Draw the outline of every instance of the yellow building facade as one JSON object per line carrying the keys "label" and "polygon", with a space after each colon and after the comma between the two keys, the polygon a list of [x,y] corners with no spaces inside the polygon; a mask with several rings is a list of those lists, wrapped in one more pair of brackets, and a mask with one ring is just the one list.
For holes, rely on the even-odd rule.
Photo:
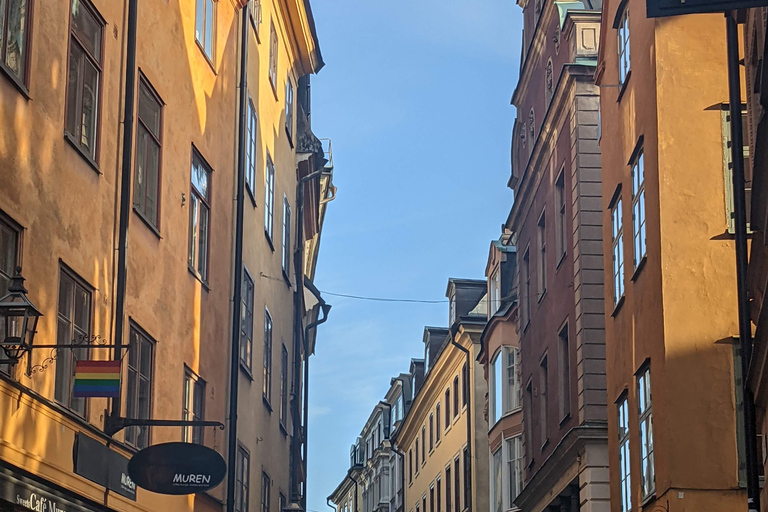
{"label": "yellow building facade", "polygon": [[[301,446],[306,417],[301,412],[303,362],[309,354],[303,328],[319,317],[318,298],[305,300],[304,280],[314,275],[325,204],[333,197],[332,170],[309,126],[308,77],[322,67],[310,6],[303,0],[285,2],[208,0],[173,2],[74,0],[55,2],[24,0],[0,5],[8,15],[0,18],[0,48],[0,266],[0,297],[6,293],[16,268],[21,266],[30,301],[42,312],[34,345],[123,343],[120,416],[166,420],[209,420],[231,426],[229,405],[233,346],[239,352],[238,455],[234,498],[226,504],[227,481],[206,493],[172,497],[137,489],[126,478],[111,485],[87,475],[85,447],[90,446],[110,461],[110,471],[125,470],[121,465],[142,447],[173,441],[199,442],[227,457],[230,430],[207,427],[129,427],[110,437],[104,430],[113,399],[72,397],[73,371],[77,359],[112,359],[112,347],[34,349],[13,366],[0,366],[0,510],[164,510],[250,510],[259,506],[277,512],[290,500],[292,480],[303,499],[303,465],[299,459],[289,468],[291,446]],[[238,139],[240,69],[246,16],[248,96],[255,122],[246,122],[243,230],[236,232],[237,175],[241,145]],[[134,95],[129,167],[125,167],[125,113],[131,6],[137,4]],[[243,265],[253,281],[249,292],[233,311],[233,283],[236,240],[242,234]],[[319,176],[306,184],[302,229],[297,225],[297,180],[314,172]],[[127,244],[120,246],[121,208],[128,213]],[[123,201],[121,179],[130,172],[129,200]],[[118,275],[121,250],[126,260],[123,290]],[[308,262],[296,272],[293,258]],[[122,318],[123,331],[115,333],[118,315]],[[232,329],[242,331],[235,344]]]}

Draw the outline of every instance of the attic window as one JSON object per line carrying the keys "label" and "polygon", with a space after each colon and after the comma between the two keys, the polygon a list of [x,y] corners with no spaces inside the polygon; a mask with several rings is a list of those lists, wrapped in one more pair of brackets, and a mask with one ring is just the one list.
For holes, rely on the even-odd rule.
{"label": "attic window", "polygon": [[450,313],[449,324],[452,326],[456,319],[456,302],[455,291],[451,291],[450,302]]}

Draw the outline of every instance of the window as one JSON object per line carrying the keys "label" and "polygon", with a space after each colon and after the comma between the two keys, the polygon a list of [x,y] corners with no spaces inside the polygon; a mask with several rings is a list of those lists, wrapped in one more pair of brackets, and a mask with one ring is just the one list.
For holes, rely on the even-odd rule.
{"label": "window", "polygon": [[[7,294],[11,279],[16,272],[16,267],[21,265],[21,227],[7,217],[0,210],[0,299]],[[7,364],[0,364],[0,372],[11,374],[11,365]],[[5,333],[5,320],[0,317],[0,333]]]}
{"label": "window", "polygon": [[458,417],[459,413],[459,377],[455,376],[453,383],[453,412],[454,418]]}
{"label": "window", "polygon": [[269,66],[269,79],[274,91],[277,91],[277,70],[278,48],[278,41],[274,22],[271,22],[270,31],[270,43]]}
{"label": "window", "polygon": [[450,387],[445,390],[445,397],[444,401],[445,405],[445,428],[448,429],[451,424],[451,392]]}
{"label": "window", "polygon": [[449,303],[449,325],[453,325],[456,319],[456,302],[455,291],[452,291],[450,296]]}
{"label": "window", "polygon": [[420,465],[419,464],[419,438],[417,437],[415,441],[415,471],[418,476],[418,474]]}
{"label": "window", "polygon": [[281,425],[285,428],[287,424],[288,398],[288,352],[285,344],[282,344],[281,353],[281,378],[280,391],[281,395],[280,404],[280,409],[279,414]]}
{"label": "window", "polygon": [[269,403],[271,400],[271,382],[272,340],[272,319],[269,312],[265,307],[264,336],[264,340],[263,373],[263,396]]}
{"label": "window", "polygon": [[241,365],[250,374],[252,370],[253,323],[254,315],[254,283],[251,277],[245,268],[243,270],[243,279],[241,295],[241,318],[240,361]]}
{"label": "window", "polygon": [[655,490],[655,472],[653,438],[652,411],[652,396],[651,389],[650,368],[646,367],[637,378],[638,397],[639,428],[641,451],[641,487],[643,499],[651,495]]}
{"label": "window", "polygon": [[[135,325],[131,325],[129,342],[128,361],[126,412],[126,417],[130,418],[151,419],[151,413],[153,384],[154,348],[155,342],[144,332]],[[149,427],[140,427],[136,426],[125,428],[125,442],[141,450],[149,445],[150,434]]]}
{"label": "window", "polygon": [[506,447],[506,454],[508,489],[509,496],[508,500],[508,508],[512,508],[515,500],[522,490],[523,486],[523,462],[522,440],[520,435],[512,438],[503,440]]}
{"label": "window", "polygon": [[[90,343],[92,311],[92,289],[74,274],[61,266],[60,271],[57,324],[57,344],[64,345],[81,345]],[[86,417],[86,399],[72,396],[74,381],[75,361],[80,360],[87,360],[89,352],[87,348],[80,349],[64,349],[59,351],[56,363],[55,390],[55,399],[63,405],[81,416]]]}
{"label": "window", "polygon": [[539,421],[542,450],[548,441],[548,430],[547,426],[548,408],[548,365],[547,356],[544,356],[540,363],[539,376],[539,388],[538,392],[539,396]]}
{"label": "window", "polygon": [[140,76],[139,83],[138,114],[133,206],[143,219],[157,229],[159,224],[161,145],[162,102],[144,77]]}
{"label": "window", "polygon": [[270,512],[270,490],[271,482],[270,478],[267,474],[263,472],[262,475],[261,503],[261,512]]}
{"label": "window", "polygon": [[209,60],[213,61],[214,51],[215,9],[216,3],[214,0],[197,0],[195,39]]}
{"label": "window", "polygon": [[520,407],[518,373],[519,350],[515,347],[503,347],[494,357],[489,375],[489,416],[492,421],[490,425],[491,429],[504,414],[508,413]]}
{"label": "window", "polygon": [[291,245],[290,241],[291,237],[291,208],[286,196],[284,194],[283,223],[282,259],[282,269],[285,277],[289,279],[290,265]]}
{"label": "window", "polygon": [[104,23],[90,3],[83,0],[72,0],[71,9],[71,25],[66,110],[66,134],[69,141],[91,160],[95,161],[97,157],[98,118],[99,114],[103,31]]}
{"label": "window", "polygon": [[208,272],[208,251],[210,231],[210,178],[211,170],[203,161],[196,151],[193,150],[191,170],[190,219],[189,248],[188,264],[193,273],[199,277],[203,282],[207,282]]}
{"label": "window", "polygon": [[[184,382],[184,397],[182,415],[182,420],[187,421],[204,421],[205,382],[197,376],[189,369],[185,367]],[[182,432],[182,441],[199,444],[203,444],[203,438],[204,432],[203,427],[183,427]]]}
{"label": "window", "polygon": [[247,189],[255,202],[255,181],[257,165],[257,129],[258,131],[256,110],[251,98],[249,98],[247,132],[246,164],[245,171],[245,180]]}
{"label": "window", "polygon": [[265,174],[265,181],[266,185],[265,190],[265,219],[264,230],[270,244],[272,246],[273,234],[274,199],[275,193],[275,171],[271,156],[267,152],[267,164]]}
{"label": "window", "polygon": [[293,130],[294,108],[294,89],[290,75],[286,78],[285,111],[285,129],[290,141],[293,141]]}
{"label": "window", "polygon": [[619,447],[619,465],[620,477],[621,499],[621,512],[627,512],[632,509],[631,501],[630,458],[629,434],[628,423],[628,409],[626,392],[620,400],[618,404],[618,425]]}
{"label": "window", "polygon": [[633,216],[634,263],[636,269],[646,255],[646,216],[645,199],[644,176],[644,157],[642,148],[632,165],[632,194]]}
{"label": "window", "polygon": [[235,512],[249,512],[249,494],[250,456],[247,450],[241,446],[238,446],[236,465],[236,489]]}
{"label": "window", "polygon": [[27,44],[30,19],[30,0],[0,0],[0,62],[3,68],[22,83],[26,83],[26,75],[28,60]]}
{"label": "window", "polygon": [[468,363],[464,363],[462,370],[462,376],[463,380],[462,385],[462,405],[466,407],[468,403],[469,385],[469,372],[467,364]]}
{"label": "window", "polygon": [[557,232],[556,239],[556,253],[558,256],[558,265],[562,260],[566,254],[567,242],[567,227],[566,204],[565,179],[565,170],[563,166],[560,172],[560,174],[555,183],[556,228]]}
{"label": "window", "polygon": [[423,495],[422,496],[422,510],[425,512],[427,512],[427,505],[426,494],[425,494]]}
{"label": "window", "polygon": [[279,508],[278,512],[283,512],[286,506],[287,500],[286,496],[282,493],[279,493]]}
{"label": "window", "polygon": [[429,511],[432,512],[436,512],[435,505],[435,490],[434,486],[430,486],[429,507]]}
{"label": "window", "polygon": [[[722,118],[724,159],[725,171],[726,208],[728,228],[728,232],[732,234],[735,233],[735,212],[733,188],[733,169],[731,149],[731,127],[729,106],[725,104],[721,113]],[[742,125],[744,145],[743,150],[746,204],[747,226],[747,230],[751,231],[750,219],[752,183],[753,176],[750,154],[747,120],[747,115],[746,107],[742,105]]]}
{"label": "window", "polygon": [[409,484],[412,483],[413,479],[413,449],[409,449],[409,456],[408,458],[409,462],[408,466],[409,470]]}
{"label": "window", "polygon": [[522,330],[525,331],[530,321],[530,260],[529,249],[526,248],[523,257],[520,271],[521,291],[521,298],[520,313]]}
{"label": "window", "polygon": [[491,459],[491,512],[503,512],[503,463],[502,461],[503,451],[501,447],[492,454]]}
{"label": "window", "polygon": [[538,285],[537,289],[538,295],[538,300],[541,300],[546,291],[547,283],[547,278],[546,274],[547,270],[546,255],[546,221],[545,214],[543,211],[538,221],[538,233],[537,233],[539,252],[538,267]]}
{"label": "window", "polygon": [[261,0],[252,0],[248,3],[250,10],[250,20],[255,31],[258,39],[258,33],[259,27],[262,21],[262,13]]}
{"label": "window", "polygon": [[446,512],[452,512],[452,497],[451,493],[452,491],[451,487],[452,483],[451,476],[451,467],[450,462],[445,469],[445,494]]}
{"label": "window", "polygon": [[571,395],[570,380],[570,361],[569,342],[568,325],[566,324],[561,330],[558,335],[558,366],[560,371],[558,391],[559,415],[561,422],[565,420],[570,414]]}
{"label": "window", "polygon": [[457,512],[460,510],[461,488],[460,465],[460,460],[457,456],[454,460],[454,483],[455,501],[454,499],[455,507]]}
{"label": "window", "polygon": [[468,448],[464,448],[463,452],[464,464],[464,508],[469,508],[469,498],[471,495],[471,461]]}
{"label": "window", "polygon": [[496,268],[492,274],[489,281],[489,293],[490,301],[489,318],[497,312],[501,305],[501,292],[500,273],[500,269]]}
{"label": "window", "polygon": [[624,264],[623,231],[622,208],[622,199],[619,197],[611,210],[612,224],[612,246],[614,293],[613,301],[614,307],[618,305],[619,301],[624,295]]}
{"label": "window", "polygon": [[421,435],[422,444],[421,449],[421,458],[422,464],[423,466],[426,462],[425,452],[426,442],[426,430],[425,426],[422,426]]}
{"label": "window", "polygon": [[629,5],[625,4],[623,13],[622,13],[618,23],[618,51],[619,73],[619,84],[624,85],[629,75],[631,67],[630,52],[629,12]]}
{"label": "window", "polygon": [[429,449],[430,453],[431,453],[434,447],[434,414],[430,414],[429,421]]}
{"label": "window", "polygon": [[441,427],[441,405],[439,402],[436,406],[436,410],[435,414],[436,420],[436,442],[440,443],[442,430]]}
{"label": "window", "polygon": [[492,421],[490,426],[493,427],[501,417],[503,412],[503,384],[502,371],[501,367],[503,363],[503,349],[495,357],[492,363],[492,369],[489,390],[490,394],[489,399],[489,405],[491,409],[490,414]]}
{"label": "window", "polygon": [[524,415],[524,432],[528,467],[532,465],[534,460],[533,455],[533,430],[534,426],[533,395],[533,386],[532,379],[529,379],[525,391],[525,402],[523,407]]}
{"label": "window", "polygon": [[442,512],[441,501],[442,488],[441,487],[441,478],[437,476],[436,483],[436,503],[437,509],[436,507],[437,512]]}
{"label": "window", "polygon": [[520,408],[520,384],[518,375],[519,359],[519,349],[515,347],[505,348],[506,352],[506,376],[507,382],[505,403],[506,411],[511,411]]}

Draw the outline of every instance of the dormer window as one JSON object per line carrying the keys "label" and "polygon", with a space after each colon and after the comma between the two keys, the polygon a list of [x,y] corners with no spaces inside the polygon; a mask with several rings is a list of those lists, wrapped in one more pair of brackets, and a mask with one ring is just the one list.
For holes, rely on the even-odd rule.
{"label": "dormer window", "polygon": [[455,291],[452,291],[450,298],[450,310],[449,325],[453,325],[456,319],[456,302]]}
{"label": "dormer window", "polygon": [[490,319],[499,309],[501,305],[501,289],[500,270],[498,266],[493,272],[488,282],[489,292],[488,290],[490,301],[488,313]]}

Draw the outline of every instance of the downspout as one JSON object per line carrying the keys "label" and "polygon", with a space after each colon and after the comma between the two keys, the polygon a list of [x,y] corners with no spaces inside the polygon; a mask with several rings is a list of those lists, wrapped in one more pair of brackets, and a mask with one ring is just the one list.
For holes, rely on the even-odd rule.
{"label": "downspout", "polygon": [[358,488],[358,481],[353,477],[352,476],[352,472],[350,469],[350,477],[353,481],[355,483],[354,502],[354,512],[359,512]]}
{"label": "downspout", "polygon": [[[322,318],[307,325],[304,332],[304,349],[306,356],[304,369],[303,404],[303,433],[304,437],[303,450],[303,457],[305,472],[308,470],[307,461],[308,453],[308,403],[309,381],[309,331],[326,322],[332,305],[326,303],[320,296],[320,304],[323,314]],[[305,491],[302,497],[302,507],[306,511],[306,498],[307,494],[306,485],[306,477],[305,480]]]}
{"label": "downspout", "polygon": [[307,182],[321,175],[322,170],[316,170],[301,178],[297,184],[297,203],[296,207],[297,215],[297,246],[294,256],[294,268],[296,287],[296,291],[294,295],[294,348],[294,361],[291,403],[293,430],[291,442],[290,461],[290,500],[293,510],[304,501],[299,486],[298,466],[301,455],[301,445],[300,398],[298,394],[301,387],[301,374],[302,349],[304,345],[302,324],[303,312],[303,281],[304,273],[303,266],[304,252],[303,227],[304,189]]}
{"label": "downspout", "polygon": [[241,8],[242,15],[240,66],[238,140],[236,198],[236,212],[232,312],[232,329],[229,394],[229,419],[228,442],[228,475],[226,493],[226,512],[235,512],[235,490],[237,450],[237,418],[239,387],[239,366],[240,324],[242,293],[244,191],[246,136],[247,91],[248,8],[247,4]]}
{"label": "downspout", "polygon": [[[133,124],[135,104],[136,52],[137,18],[137,8],[138,0],[129,0],[128,5],[127,48],[125,78],[125,99],[124,112],[120,207],[118,235],[117,277],[116,288],[115,321],[113,361],[122,361],[122,343],[124,327],[125,305],[125,295],[127,272],[127,244],[131,202],[130,198],[131,190],[131,173],[133,142]],[[121,410],[120,395],[112,399],[110,416],[116,418],[120,416]]]}
{"label": "downspout", "polygon": [[[327,506],[333,510],[335,512],[337,512],[337,508],[333,505],[330,498],[327,498],[326,501]],[[281,510],[280,512],[282,512]]]}
{"label": "downspout", "polygon": [[[470,351],[456,342],[454,337],[454,333],[451,331],[451,344],[453,345],[465,354],[466,358],[467,372],[463,377],[467,390],[467,443],[468,457],[464,461],[465,466],[464,470],[466,475],[466,467],[467,461],[472,461],[472,424],[471,420],[472,414],[472,408],[470,384],[469,379],[471,360],[471,356]],[[467,504],[467,508],[468,512],[472,512],[472,476],[470,471],[468,483],[465,491]]]}

